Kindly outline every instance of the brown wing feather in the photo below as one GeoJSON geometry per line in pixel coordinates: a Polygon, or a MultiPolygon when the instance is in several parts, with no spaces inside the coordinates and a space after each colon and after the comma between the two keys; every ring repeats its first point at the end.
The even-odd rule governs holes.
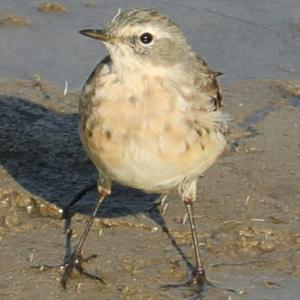
{"type": "Polygon", "coordinates": [[[215,97],[212,97],[211,101],[213,106],[213,110],[215,111],[220,110],[222,110],[223,106],[223,99],[221,94],[219,90],[219,87],[218,89],[215,97]]]}
{"type": "Polygon", "coordinates": [[[222,97],[217,80],[217,77],[223,74],[223,73],[210,70],[207,64],[201,57],[197,55],[196,58],[198,64],[196,64],[197,80],[195,83],[199,92],[203,92],[207,93],[207,101],[209,101],[210,106],[213,111],[222,110],[223,106],[223,101],[222,97]]]}
{"type": "Polygon", "coordinates": [[[203,92],[207,93],[207,101],[209,102],[210,106],[213,111],[222,110],[223,106],[223,101],[222,97],[217,80],[217,77],[223,74],[224,73],[214,71],[209,68],[207,64],[200,56],[196,55],[197,65],[196,63],[197,80],[195,83],[199,92],[203,92]]]}

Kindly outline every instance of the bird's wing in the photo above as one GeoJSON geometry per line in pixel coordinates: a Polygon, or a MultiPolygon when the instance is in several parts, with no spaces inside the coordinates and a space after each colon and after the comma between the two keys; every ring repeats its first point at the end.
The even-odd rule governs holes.
{"type": "Polygon", "coordinates": [[[110,70],[111,60],[110,56],[106,56],[95,68],[89,77],[84,85],[80,96],[79,107],[79,113],[83,124],[85,122],[89,115],[92,108],[92,103],[91,99],[92,99],[94,94],[95,94],[98,82],[96,79],[99,75],[101,73],[105,72],[106,68],[108,71],[110,70]]]}
{"type": "Polygon", "coordinates": [[[102,59],[97,65],[93,71],[88,78],[85,84],[85,86],[92,84],[94,80],[92,80],[100,74],[104,67],[110,66],[111,62],[111,57],[108,55],[102,59]]]}
{"type": "Polygon", "coordinates": [[[222,110],[223,106],[223,101],[219,86],[216,78],[222,74],[221,72],[217,72],[210,70],[207,64],[200,56],[196,56],[195,73],[195,81],[194,83],[196,91],[195,92],[202,95],[204,94],[205,96],[200,97],[199,101],[204,101],[207,103],[202,103],[209,106],[211,111],[215,111],[222,110]]]}

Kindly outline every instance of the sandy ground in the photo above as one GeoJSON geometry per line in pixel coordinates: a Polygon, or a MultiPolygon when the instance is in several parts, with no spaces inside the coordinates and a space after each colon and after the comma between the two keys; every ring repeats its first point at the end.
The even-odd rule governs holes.
{"type": "MultiPolygon", "coordinates": [[[[206,44],[196,43],[195,48],[204,50],[211,65],[231,75],[225,76],[223,85],[225,109],[232,117],[228,148],[220,159],[198,182],[199,191],[195,209],[201,248],[209,279],[218,285],[237,289],[240,294],[209,288],[201,297],[187,289],[162,289],[163,284],[183,282],[188,276],[193,258],[189,228],[185,222],[185,210],[175,191],[164,207],[156,206],[157,196],[114,185],[113,194],[104,204],[86,243],[85,255],[98,254],[86,267],[91,271],[96,271],[106,279],[107,285],[80,277],[73,277],[66,291],[62,289],[59,282],[61,270],[41,271],[30,266],[42,264],[56,265],[62,262],[65,250],[64,224],[61,211],[79,192],[97,180],[95,170],[83,150],[77,134],[77,122],[78,92],[70,90],[65,97],[62,89],[67,79],[75,91],[95,64],[99,55],[91,41],[84,41],[71,31],[92,26],[98,19],[96,11],[104,17],[120,6],[133,6],[134,1],[124,1],[122,5],[114,1],[102,11],[100,1],[79,1],[72,5],[70,1],[62,1],[66,11],[50,13],[39,11],[37,2],[29,1],[27,7],[20,7],[19,2],[2,0],[0,8],[7,13],[0,21],[0,34],[5,43],[1,43],[0,120],[0,299],[122,299],[295,300],[299,299],[300,287],[300,167],[300,81],[291,79],[299,77],[299,63],[295,60],[299,49],[299,34],[296,26],[300,11],[295,2],[278,1],[272,5],[270,0],[260,6],[255,1],[250,4],[236,5],[231,1],[224,7],[217,1],[200,5],[196,1],[174,2],[176,6],[167,6],[167,1],[149,1],[147,5],[162,8],[183,24],[194,41],[203,34],[206,44]],[[276,32],[284,51],[265,53],[272,48],[272,30],[276,32]],[[251,64],[245,71],[246,63],[240,51],[248,45],[251,64]],[[28,45],[39,45],[39,39],[46,52],[34,48],[29,60],[28,45]],[[196,14],[205,17],[199,21],[203,28],[195,35],[196,14]],[[242,36],[241,40],[225,38],[235,36],[226,26],[231,26],[242,36]],[[28,19],[6,18],[8,10],[28,19]],[[260,51],[254,45],[265,36],[270,39],[263,42],[260,51]],[[83,18],[74,25],[74,15],[86,15],[91,19],[83,18]],[[56,43],[63,40],[62,27],[68,35],[59,49],[56,43]],[[215,19],[211,19],[202,12],[216,11],[215,19]],[[210,46],[217,45],[217,40],[224,44],[221,50],[210,46]],[[47,43],[41,41],[45,31],[49,34],[47,43]],[[66,62],[69,51],[73,45],[76,49],[66,62]],[[48,68],[54,56],[58,63],[48,68]],[[276,26],[270,21],[281,16],[276,26]],[[228,45],[236,41],[236,50],[228,45]],[[257,22],[251,13],[251,9],[256,12],[257,22]],[[37,39],[26,41],[36,33],[37,39]],[[42,80],[32,74],[42,74],[42,80]],[[260,62],[254,60],[261,55],[260,62]],[[262,24],[268,29],[257,27],[262,24]]],[[[79,203],[72,221],[75,243],[95,202],[96,193],[93,189],[79,203]]]]}

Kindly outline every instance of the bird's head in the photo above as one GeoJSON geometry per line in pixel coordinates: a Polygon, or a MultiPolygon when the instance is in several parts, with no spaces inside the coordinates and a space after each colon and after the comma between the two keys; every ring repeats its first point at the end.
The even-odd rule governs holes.
{"type": "Polygon", "coordinates": [[[131,9],[116,15],[108,24],[105,29],[89,29],[81,30],[80,33],[89,37],[100,40],[105,44],[111,56],[114,63],[133,68],[137,67],[141,65],[148,67],[163,67],[165,66],[170,67],[184,62],[192,52],[181,31],[178,26],[160,12],[152,9],[131,9]]]}

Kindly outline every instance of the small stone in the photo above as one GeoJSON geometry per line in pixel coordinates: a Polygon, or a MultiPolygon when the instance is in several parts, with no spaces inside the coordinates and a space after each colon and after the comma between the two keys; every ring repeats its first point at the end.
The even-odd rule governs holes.
{"type": "Polygon", "coordinates": [[[30,215],[32,215],[36,213],[37,212],[37,208],[33,205],[28,205],[26,208],[27,213],[30,215]]]}
{"type": "Polygon", "coordinates": [[[158,231],[159,228],[156,226],[155,226],[151,228],[151,232],[155,232],[158,231]]]}

